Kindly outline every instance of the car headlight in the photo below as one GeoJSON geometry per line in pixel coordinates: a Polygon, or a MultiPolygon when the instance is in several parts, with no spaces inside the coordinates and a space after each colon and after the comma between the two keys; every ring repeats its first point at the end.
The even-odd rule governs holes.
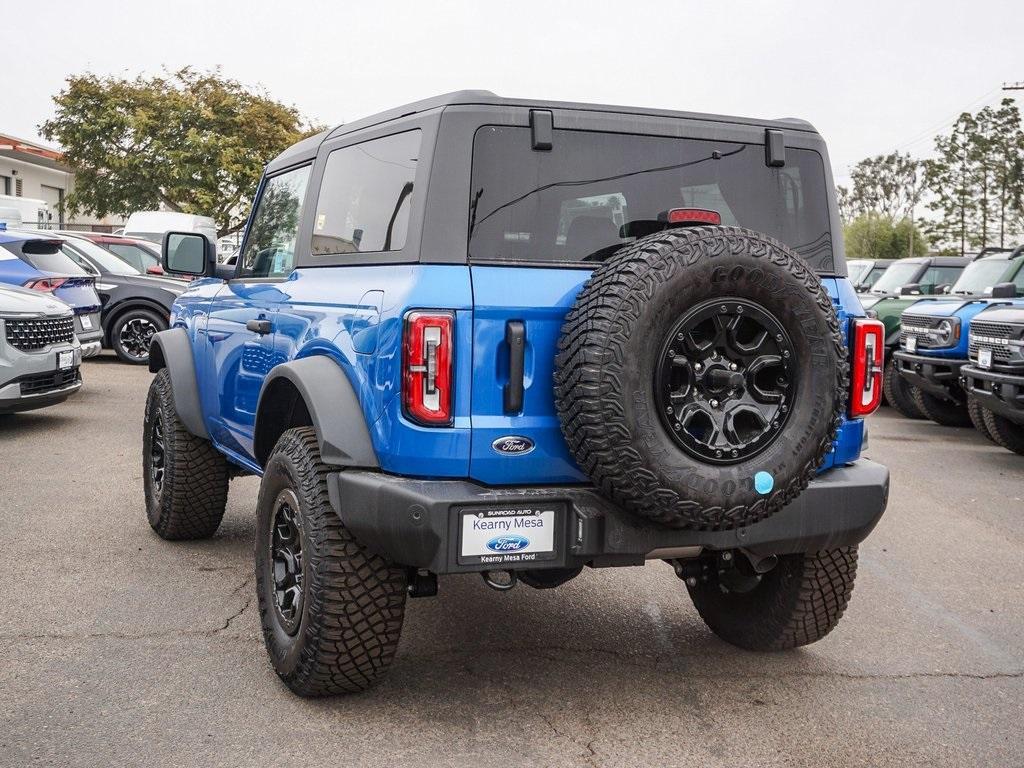
{"type": "Polygon", "coordinates": [[[934,338],[938,346],[952,346],[959,340],[959,319],[943,319],[934,330],[934,338]]]}

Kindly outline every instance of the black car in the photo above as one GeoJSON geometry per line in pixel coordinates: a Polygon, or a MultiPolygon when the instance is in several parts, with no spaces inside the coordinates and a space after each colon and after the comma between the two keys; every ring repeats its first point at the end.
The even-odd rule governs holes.
{"type": "Polygon", "coordinates": [[[187,283],[176,279],[144,275],[128,263],[86,238],[62,235],[64,253],[90,273],[96,275],[96,289],[102,302],[101,323],[103,331],[103,345],[114,350],[120,359],[128,363],[143,364],[148,363],[150,341],[153,334],[168,327],[170,308],[174,301],[187,287],[187,283]]]}

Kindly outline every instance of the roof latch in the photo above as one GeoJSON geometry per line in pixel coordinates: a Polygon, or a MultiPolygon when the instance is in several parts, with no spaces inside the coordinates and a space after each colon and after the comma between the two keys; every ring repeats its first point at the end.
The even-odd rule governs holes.
{"type": "Polygon", "coordinates": [[[553,113],[548,110],[531,110],[530,115],[531,137],[532,150],[551,150],[553,146],[553,113]]]}
{"type": "Polygon", "coordinates": [[[783,167],[785,164],[785,151],[784,136],[781,130],[765,129],[765,164],[769,167],[783,167]]]}

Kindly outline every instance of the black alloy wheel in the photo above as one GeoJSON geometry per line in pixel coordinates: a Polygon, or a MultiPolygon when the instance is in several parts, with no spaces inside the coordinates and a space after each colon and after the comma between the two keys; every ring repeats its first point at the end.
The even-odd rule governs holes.
{"type": "Polygon", "coordinates": [[[288,635],[294,636],[300,627],[303,602],[303,563],[301,534],[299,520],[299,503],[292,489],[283,489],[276,498],[272,520],[271,543],[271,562],[275,613],[282,627],[288,635]]]}
{"type": "Polygon", "coordinates": [[[796,394],[795,349],[786,331],[774,316],[757,303],[744,299],[728,297],[707,301],[692,309],[675,325],[663,343],[654,383],[660,418],[677,445],[691,455],[712,464],[730,464],[743,461],[765,450],[782,431],[796,394]]]}
{"type": "Polygon", "coordinates": [[[158,410],[152,417],[150,431],[150,446],[149,450],[150,456],[149,468],[153,494],[157,499],[162,494],[165,468],[166,453],[162,419],[158,410]]]}

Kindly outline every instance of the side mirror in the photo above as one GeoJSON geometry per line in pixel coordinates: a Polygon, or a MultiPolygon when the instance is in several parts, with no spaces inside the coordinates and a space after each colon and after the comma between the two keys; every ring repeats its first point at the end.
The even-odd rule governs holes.
{"type": "Polygon", "coordinates": [[[935,294],[949,294],[953,285],[943,283],[936,286],[935,290],[935,294]]]}
{"type": "Polygon", "coordinates": [[[1003,282],[993,286],[991,294],[992,298],[1015,298],[1017,295],[1016,287],[1014,283],[1008,282],[1003,282]]]}
{"type": "Polygon", "coordinates": [[[919,283],[910,283],[912,284],[907,284],[901,287],[900,291],[900,295],[906,296],[909,295],[921,295],[921,287],[919,283]]]}
{"type": "Polygon", "coordinates": [[[215,247],[204,234],[189,232],[166,232],[163,238],[161,254],[161,260],[164,271],[182,273],[198,277],[215,275],[216,256],[215,247]]]}

